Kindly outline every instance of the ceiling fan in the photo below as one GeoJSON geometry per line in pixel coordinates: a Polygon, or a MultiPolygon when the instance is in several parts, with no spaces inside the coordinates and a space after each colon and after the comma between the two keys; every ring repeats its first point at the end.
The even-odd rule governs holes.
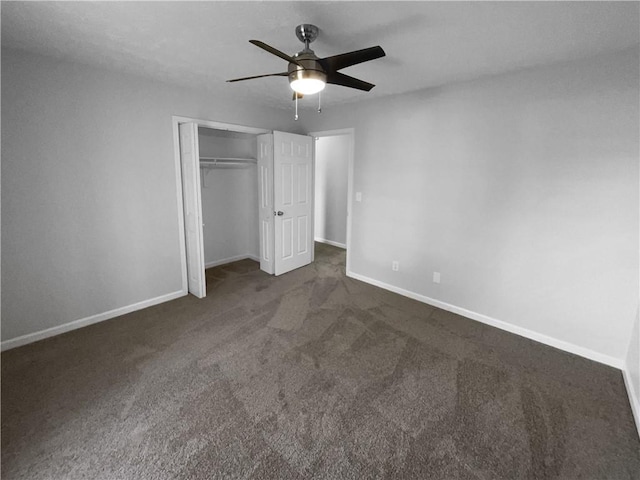
{"type": "Polygon", "coordinates": [[[315,25],[307,24],[301,24],[296,27],[295,32],[298,39],[304,43],[304,49],[292,56],[288,55],[265,43],[258,40],[250,40],[251,43],[289,62],[287,71],[283,72],[232,79],[226,82],[235,82],[271,76],[288,76],[290,85],[294,91],[293,98],[297,99],[303,96],[317,93],[324,89],[326,84],[334,84],[365,91],[370,91],[375,85],[339,72],[338,70],[361,63],[383,57],[386,55],[383,49],[379,46],[372,47],[324,58],[318,58],[308,45],[318,37],[319,29],[315,25]]]}

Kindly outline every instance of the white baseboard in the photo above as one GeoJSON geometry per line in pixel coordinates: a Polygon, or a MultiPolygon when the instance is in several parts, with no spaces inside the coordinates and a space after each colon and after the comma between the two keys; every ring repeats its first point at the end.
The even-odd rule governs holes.
{"type": "MultiPolygon", "coordinates": [[[[188,294],[186,287],[185,289],[112,310],[39,331],[24,335],[0,342],[0,351],[4,351],[31,343],[80,328],[132,312],[138,310],[175,299],[188,294]]],[[[259,261],[259,257],[252,255],[241,255],[205,264],[205,268],[221,265],[235,261],[249,258],[255,261],[259,261]]]]}
{"type": "Polygon", "coordinates": [[[320,238],[314,238],[315,242],[317,242],[327,244],[344,249],[346,249],[346,244],[336,242],[331,240],[320,238]]]}
{"type": "Polygon", "coordinates": [[[547,345],[622,370],[624,369],[624,362],[620,359],[607,355],[552,337],[500,320],[453,305],[382,282],[350,271],[346,271],[347,276],[416,300],[436,307],[483,323],[547,345]]]}
{"type": "Polygon", "coordinates": [[[60,325],[17,337],[4,341],[0,342],[0,350],[4,351],[38,341],[50,337],[64,333],[106,320],[162,303],[184,296],[189,293],[185,290],[181,290],[164,295],[119,308],[73,321],[60,325]]]}
{"type": "Polygon", "coordinates": [[[254,255],[248,254],[238,255],[224,259],[209,262],[205,264],[205,269],[218,266],[223,265],[237,261],[246,259],[250,259],[258,262],[260,261],[259,257],[254,255]]]}
{"type": "Polygon", "coordinates": [[[622,370],[623,374],[624,381],[627,391],[636,426],[640,436],[640,398],[634,388],[630,376],[626,368],[622,370]]]}

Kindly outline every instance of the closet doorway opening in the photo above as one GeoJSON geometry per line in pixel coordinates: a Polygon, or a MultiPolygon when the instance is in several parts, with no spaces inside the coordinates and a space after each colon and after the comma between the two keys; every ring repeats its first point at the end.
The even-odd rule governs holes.
{"type": "Polygon", "coordinates": [[[182,262],[183,290],[199,298],[207,296],[205,267],[213,267],[247,258],[259,261],[261,270],[272,275],[280,275],[313,262],[314,254],[313,215],[313,140],[310,136],[173,116],[174,146],[178,199],[178,209],[182,262]]]}
{"type": "Polygon", "coordinates": [[[259,262],[258,209],[257,143],[256,135],[240,132],[199,127],[198,131],[200,164],[204,261],[206,269],[248,258],[259,262]]]}
{"type": "Polygon", "coordinates": [[[354,128],[315,132],[308,134],[314,138],[314,187],[315,192],[314,219],[314,242],[324,243],[338,247],[346,250],[346,271],[350,272],[350,259],[349,250],[351,234],[351,216],[353,196],[354,128]]]}
{"type": "Polygon", "coordinates": [[[257,136],[270,131],[263,129],[175,116],[173,120],[174,144],[174,154],[176,161],[176,177],[178,181],[178,212],[181,235],[182,274],[185,290],[199,298],[206,297],[206,280],[205,269],[248,258],[259,261],[257,146],[257,136]]]}

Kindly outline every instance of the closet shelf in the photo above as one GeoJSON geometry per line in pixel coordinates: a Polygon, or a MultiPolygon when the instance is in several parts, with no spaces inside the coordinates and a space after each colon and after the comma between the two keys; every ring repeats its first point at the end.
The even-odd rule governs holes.
{"type": "Polygon", "coordinates": [[[200,157],[200,167],[205,168],[246,167],[258,164],[256,158],[246,158],[224,157],[200,157]]]}

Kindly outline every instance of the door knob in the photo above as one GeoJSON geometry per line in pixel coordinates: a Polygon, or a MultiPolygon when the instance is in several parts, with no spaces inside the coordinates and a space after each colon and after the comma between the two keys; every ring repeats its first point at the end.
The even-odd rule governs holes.
{"type": "Polygon", "coordinates": [[[284,212],[280,211],[278,211],[273,213],[275,214],[273,215],[282,216],[284,215],[284,212]]]}

